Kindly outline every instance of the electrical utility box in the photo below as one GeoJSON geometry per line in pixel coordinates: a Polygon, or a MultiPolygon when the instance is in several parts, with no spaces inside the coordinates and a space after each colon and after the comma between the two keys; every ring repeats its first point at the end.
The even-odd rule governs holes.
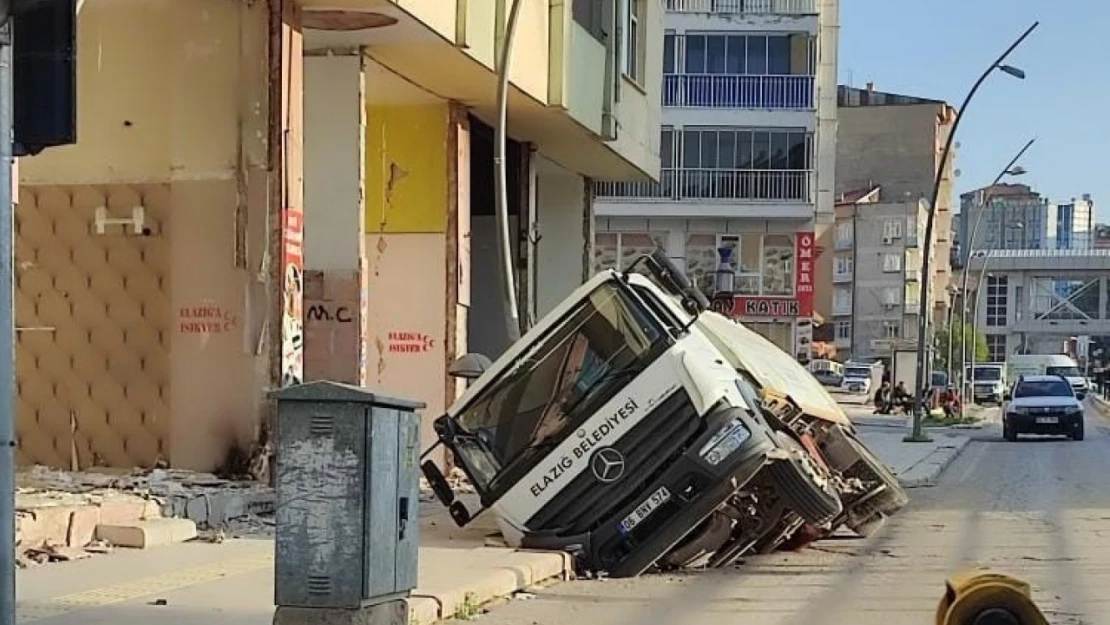
{"type": "Polygon", "coordinates": [[[276,440],[276,505],[275,604],[280,607],[358,608],[403,598],[416,586],[419,537],[418,499],[419,491],[419,411],[424,404],[378,395],[356,386],[322,381],[289,387],[270,394],[277,401],[276,440]]]}

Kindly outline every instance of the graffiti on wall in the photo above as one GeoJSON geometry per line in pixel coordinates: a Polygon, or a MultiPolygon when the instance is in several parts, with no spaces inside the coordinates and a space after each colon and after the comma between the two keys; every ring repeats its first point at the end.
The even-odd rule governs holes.
{"type": "Polygon", "coordinates": [[[430,351],[435,347],[435,340],[429,335],[424,333],[403,331],[390,331],[388,334],[388,352],[393,353],[422,353],[430,351]]]}
{"type": "Polygon", "coordinates": [[[179,331],[184,334],[219,334],[229,332],[235,328],[236,322],[236,317],[234,313],[225,307],[213,301],[204,301],[194,305],[180,307],[178,311],[178,323],[179,331]]]}
{"type": "Polygon", "coordinates": [[[303,276],[304,220],[303,212],[299,208],[287,207],[282,212],[282,287],[281,300],[282,304],[281,337],[281,356],[282,386],[298,384],[303,380],[303,353],[304,339],[303,312],[303,276]]]}

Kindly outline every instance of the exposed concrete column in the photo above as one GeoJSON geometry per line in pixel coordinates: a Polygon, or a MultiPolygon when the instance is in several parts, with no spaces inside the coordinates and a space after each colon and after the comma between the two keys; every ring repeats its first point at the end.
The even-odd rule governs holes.
{"type": "Polygon", "coordinates": [[[360,385],[366,383],[366,316],[367,294],[364,220],[365,210],[365,171],[366,119],[364,57],[358,50],[345,55],[321,54],[309,51],[305,59],[305,204],[307,227],[305,233],[305,380],[326,379],[360,385]]]}

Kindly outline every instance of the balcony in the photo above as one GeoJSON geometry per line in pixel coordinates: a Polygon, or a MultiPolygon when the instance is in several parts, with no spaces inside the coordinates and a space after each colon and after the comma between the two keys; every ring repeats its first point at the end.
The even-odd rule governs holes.
{"type": "Polygon", "coordinates": [[[851,270],[846,272],[834,272],[833,277],[833,283],[844,283],[851,282],[853,278],[851,270]]]}
{"type": "Polygon", "coordinates": [[[851,301],[837,300],[839,301],[834,301],[833,308],[833,315],[838,316],[851,315],[853,314],[851,301]]]}
{"type": "Polygon", "coordinates": [[[750,109],[789,110],[806,110],[815,108],[814,95],[815,77],[806,75],[739,75],[717,74],[672,74],[664,76],[663,91],[663,107],[750,109]]]}
{"type": "Polygon", "coordinates": [[[788,15],[813,15],[818,13],[816,0],[665,0],[664,4],[668,12],[683,13],[741,14],[788,15]]]}
{"type": "Polygon", "coordinates": [[[681,201],[686,200],[734,202],[740,201],[763,202],[788,202],[811,203],[813,172],[802,170],[669,169],[663,169],[659,182],[598,182],[596,186],[597,197],[612,200],[622,199],[633,200],[681,201]]]}
{"type": "Polygon", "coordinates": [[[851,238],[840,238],[839,236],[835,239],[834,246],[835,251],[842,251],[851,250],[853,247],[853,242],[851,238]]]}

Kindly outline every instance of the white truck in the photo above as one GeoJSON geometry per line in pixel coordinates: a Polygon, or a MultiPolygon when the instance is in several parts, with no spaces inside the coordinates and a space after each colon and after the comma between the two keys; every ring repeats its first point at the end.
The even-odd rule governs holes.
{"type": "Polygon", "coordinates": [[[966,379],[972,382],[972,399],[976,404],[991,403],[1000,406],[1003,402],[1007,387],[1007,379],[1016,379],[1016,376],[1007,373],[1007,365],[1003,363],[978,363],[973,366],[969,365],[965,367],[966,379]]]}
{"type": "Polygon", "coordinates": [[[1024,354],[1010,356],[1007,362],[1009,379],[1016,380],[1021,375],[1059,375],[1064,377],[1068,380],[1080,401],[1084,399],[1090,389],[1090,382],[1079,369],[1075,360],[1065,354],[1024,354]]]}
{"type": "MultiPolygon", "coordinates": [[[[760,509],[748,504],[757,494],[761,501],[778,501],[812,524],[826,525],[844,510],[835,490],[822,476],[800,441],[767,425],[754,389],[694,324],[709,304],[661,251],[641,258],[624,272],[604,270],[576,290],[484,371],[434,425],[439,442],[448,447],[478,493],[482,509],[491,509],[507,542],[514,547],[564,550],[574,555],[579,568],[620,577],[638,575],[659,561],[679,566],[712,553],[731,536],[760,524],[760,509]],[[664,558],[681,548],[681,557],[664,558]]],[[[421,464],[426,479],[458,525],[465,525],[476,514],[460,501],[436,464],[429,459],[421,464]]]]}
{"type": "Polygon", "coordinates": [[[851,393],[869,394],[878,388],[882,378],[883,368],[881,363],[867,363],[850,361],[845,363],[842,381],[840,386],[841,390],[851,393]]]}

